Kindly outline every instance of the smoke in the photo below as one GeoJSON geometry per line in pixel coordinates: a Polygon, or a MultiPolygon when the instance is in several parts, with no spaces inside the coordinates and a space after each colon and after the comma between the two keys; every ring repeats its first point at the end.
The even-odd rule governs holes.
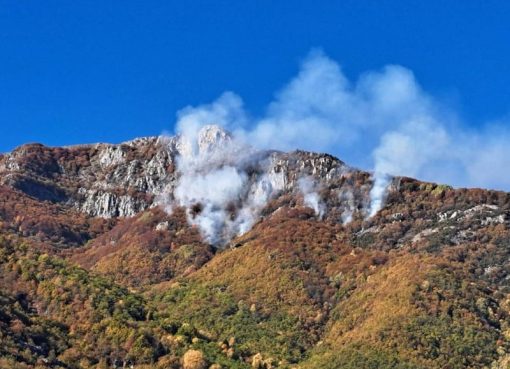
{"type": "Polygon", "coordinates": [[[341,217],[342,224],[346,225],[352,221],[356,206],[354,197],[353,193],[349,190],[343,190],[339,193],[338,197],[341,202],[343,206],[343,211],[341,217]]]}
{"type": "MultiPolygon", "coordinates": [[[[369,215],[375,215],[384,205],[388,186],[393,176],[411,176],[424,180],[468,187],[479,186],[510,190],[510,176],[507,169],[510,163],[510,132],[504,128],[505,121],[488,124],[471,125],[458,118],[458,114],[439,99],[424,91],[410,70],[398,65],[385,66],[380,70],[363,73],[354,81],[344,74],[340,65],[320,51],[314,50],[302,62],[296,76],[278,91],[262,116],[251,116],[244,107],[242,99],[233,92],[226,92],[210,104],[183,108],[177,115],[176,131],[183,139],[180,149],[183,154],[177,166],[181,173],[191,173],[189,179],[183,178],[176,190],[176,202],[189,208],[195,201],[205,204],[199,214],[190,214],[190,222],[199,226],[211,242],[248,229],[257,218],[257,213],[274,193],[274,182],[251,176],[246,169],[250,154],[265,149],[289,150],[298,149],[333,153],[349,164],[374,171],[369,215]],[[199,137],[200,128],[212,123],[220,125],[233,132],[233,138],[217,137],[221,142],[219,151],[207,149],[207,142],[213,141],[199,137]],[[247,205],[230,206],[239,203],[247,205]]],[[[306,204],[321,214],[320,201],[315,191],[303,191],[306,204]]],[[[344,221],[349,221],[353,215],[346,211],[344,221]]]]}
{"type": "Polygon", "coordinates": [[[379,145],[373,152],[375,164],[374,173],[374,183],[370,193],[371,201],[369,216],[375,215],[383,206],[386,194],[386,189],[392,178],[389,173],[398,174],[414,177],[424,173],[424,169],[441,161],[447,153],[446,148],[450,147],[450,139],[443,127],[429,116],[423,116],[410,120],[394,131],[386,133],[382,137],[379,145]]]}
{"type": "MultiPolygon", "coordinates": [[[[219,242],[222,236],[224,224],[227,220],[227,228],[226,232],[229,233],[230,229],[235,233],[235,224],[229,219],[227,207],[230,202],[240,201],[247,179],[246,175],[235,168],[230,166],[226,166],[218,169],[213,169],[209,172],[205,174],[193,173],[182,175],[176,188],[174,194],[180,206],[184,206],[193,211],[188,213],[190,223],[198,226],[202,231],[205,238],[212,244],[219,242]]],[[[225,237],[229,237],[226,233],[225,237]]]]}
{"type": "MultiPolygon", "coordinates": [[[[201,126],[196,119],[228,116],[220,106],[214,104],[210,107],[216,115],[204,110],[188,109],[189,114],[184,115],[178,126],[182,128],[174,143],[178,150],[177,169],[179,176],[174,187],[163,192],[157,201],[170,213],[175,206],[185,207],[188,222],[199,229],[205,240],[210,244],[221,246],[237,235],[242,234],[249,230],[257,219],[260,212],[272,195],[274,190],[273,184],[265,173],[267,162],[267,155],[242,142],[215,125],[201,126]],[[196,117],[191,120],[191,115],[196,117]]],[[[225,101],[231,98],[227,96],[225,101]]]]}
{"type": "Polygon", "coordinates": [[[298,187],[300,191],[303,195],[303,199],[304,205],[313,209],[316,215],[320,218],[324,217],[325,211],[325,205],[321,202],[320,197],[317,191],[317,184],[312,178],[308,177],[303,177],[298,180],[298,187]]]}
{"type": "Polygon", "coordinates": [[[214,155],[221,160],[235,153],[235,151],[242,152],[246,150],[252,150],[250,147],[238,139],[233,141],[233,137],[222,130],[212,129],[202,131],[204,127],[213,124],[219,125],[230,131],[243,125],[246,119],[242,101],[238,96],[230,92],[226,92],[220,96],[217,100],[210,104],[197,107],[188,106],[178,111],[177,116],[176,130],[180,137],[179,144],[179,150],[183,161],[192,165],[196,165],[203,161],[206,156],[210,162],[210,155],[214,155]]]}

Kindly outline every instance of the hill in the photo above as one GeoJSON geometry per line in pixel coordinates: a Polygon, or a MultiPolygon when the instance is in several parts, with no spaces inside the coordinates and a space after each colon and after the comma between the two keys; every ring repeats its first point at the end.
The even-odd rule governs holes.
{"type": "Polygon", "coordinates": [[[373,176],[324,153],[258,151],[238,142],[220,127],[206,126],[191,142],[184,137],[138,139],[117,145],[102,144],[55,148],[30,143],[0,157],[0,368],[189,368],[507,368],[510,362],[510,216],[510,193],[478,189],[454,189],[449,186],[396,177],[388,182],[382,208],[371,217],[373,176]]]}

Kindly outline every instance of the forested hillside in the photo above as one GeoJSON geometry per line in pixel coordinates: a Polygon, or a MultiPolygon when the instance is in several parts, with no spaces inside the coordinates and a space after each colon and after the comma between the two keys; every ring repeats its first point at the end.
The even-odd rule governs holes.
{"type": "Polygon", "coordinates": [[[255,203],[251,192],[242,193],[218,212],[208,202],[172,203],[162,194],[174,196],[183,174],[178,168],[179,142],[145,139],[119,145],[94,145],[65,148],[28,145],[0,158],[0,368],[183,368],[187,369],[250,368],[353,368],[507,368],[510,362],[510,193],[475,189],[457,189],[407,178],[392,179],[382,208],[372,217],[367,215],[373,177],[330,156],[299,151],[258,153],[257,161],[243,162],[243,184],[258,191],[260,183],[273,186],[264,204],[255,203]],[[217,244],[204,231],[204,217],[221,214],[230,227],[220,228],[217,244]],[[247,208],[255,214],[248,230],[230,236],[247,208]],[[302,186],[301,178],[309,178],[314,188],[302,186]]]}

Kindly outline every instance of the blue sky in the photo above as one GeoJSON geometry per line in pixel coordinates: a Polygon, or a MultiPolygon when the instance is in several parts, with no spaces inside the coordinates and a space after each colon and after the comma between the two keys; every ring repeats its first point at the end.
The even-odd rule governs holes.
{"type": "Polygon", "coordinates": [[[177,111],[187,105],[197,106],[213,101],[225,91],[233,91],[243,99],[245,108],[252,116],[262,115],[279,91],[297,75],[310,50],[319,49],[341,67],[342,75],[354,84],[366,71],[380,71],[386,65],[397,64],[412,72],[419,86],[438,103],[449,106],[461,122],[462,132],[481,130],[491,121],[500,120],[498,129],[505,129],[510,106],[510,3],[502,1],[358,1],[142,1],[0,1],[0,151],[5,152],[25,142],[39,142],[50,145],[64,145],[91,142],[116,142],[173,130],[177,111]]]}
{"type": "Polygon", "coordinates": [[[0,1],[0,151],[6,151],[24,142],[33,141],[54,145],[101,141],[117,142],[137,136],[158,134],[164,129],[171,130],[176,111],[186,105],[208,102],[225,90],[233,90],[243,97],[248,108],[256,114],[271,100],[274,92],[296,73],[299,61],[314,47],[320,47],[331,57],[340,62],[346,74],[354,78],[361,72],[396,63],[411,69],[426,90],[452,102],[473,124],[507,114],[510,106],[510,25],[510,5],[503,1],[190,1],[0,1]]]}

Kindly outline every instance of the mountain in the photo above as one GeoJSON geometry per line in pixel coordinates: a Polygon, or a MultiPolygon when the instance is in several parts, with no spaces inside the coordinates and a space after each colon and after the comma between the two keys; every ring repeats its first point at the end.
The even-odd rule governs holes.
{"type": "Polygon", "coordinates": [[[116,145],[99,144],[54,148],[36,144],[26,144],[0,157],[0,368],[304,368],[507,368],[510,364],[510,193],[478,189],[459,189],[403,177],[390,178],[380,210],[371,217],[373,174],[353,168],[331,155],[299,151],[287,152],[255,150],[216,126],[207,126],[189,136],[142,138],[116,145]]]}

